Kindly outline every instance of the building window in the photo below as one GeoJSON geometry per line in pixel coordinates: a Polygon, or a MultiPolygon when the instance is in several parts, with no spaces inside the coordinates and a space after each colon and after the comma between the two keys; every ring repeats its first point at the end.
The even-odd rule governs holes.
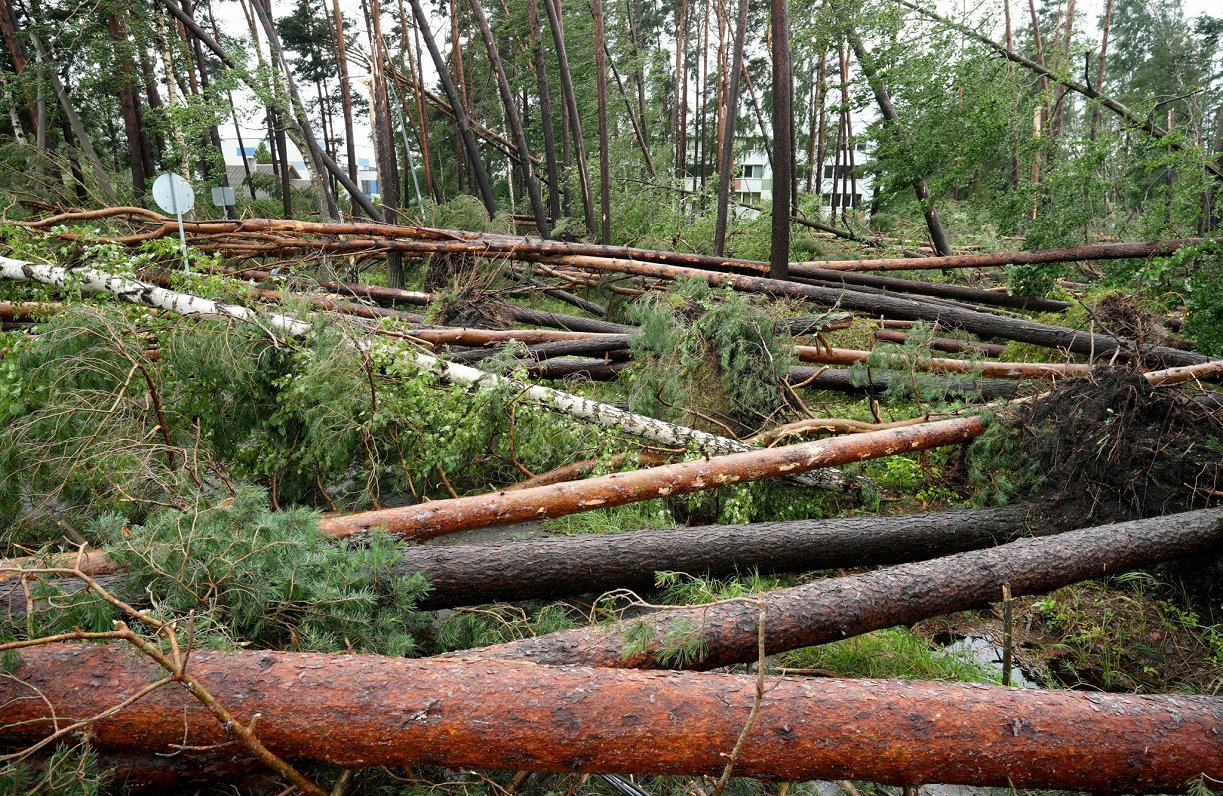
{"type": "Polygon", "coordinates": [[[378,193],[378,182],[375,178],[374,180],[361,180],[361,191],[368,196],[378,193]]]}
{"type": "Polygon", "coordinates": [[[764,168],[762,164],[754,164],[752,165],[744,165],[742,168],[742,172],[741,177],[745,179],[759,179],[763,177],[763,170],[764,168]]]}
{"type": "Polygon", "coordinates": [[[852,170],[848,165],[841,164],[836,166],[834,171],[834,166],[828,165],[824,166],[824,179],[841,179],[851,175],[856,177],[857,173],[856,165],[852,170]]]}

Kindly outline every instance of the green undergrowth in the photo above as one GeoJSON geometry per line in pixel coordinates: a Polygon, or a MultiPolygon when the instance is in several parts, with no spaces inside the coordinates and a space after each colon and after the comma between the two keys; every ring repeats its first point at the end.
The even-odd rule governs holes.
{"type": "MultiPolygon", "coordinates": [[[[212,503],[201,500],[187,510],[163,510],[153,513],[144,524],[135,524],[116,514],[99,516],[87,530],[100,541],[121,574],[106,583],[108,589],[166,621],[190,617],[193,647],[247,647],[334,652],[352,650],[399,656],[415,654],[419,648],[417,637],[425,628],[414,605],[429,587],[422,577],[396,570],[404,544],[377,533],[357,544],[338,540],[319,531],[317,513],[304,509],[274,511],[262,489],[243,485],[231,496],[212,503]]],[[[10,638],[32,638],[79,629],[106,631],[114,618],[140,626],[93,592],[43,579],[32,586],[34,599],[52,601],[57,610],[35,611],[19,626],[3,622],[0,632],[10,638]]]]}
{"type": "Polygon", "coordinates": [[[781,657],[785,668],[821,670],[836,676],[999,683],[1001,674],[975,661],[968,654],[936,649],[905,627],[882,630],[819,646],[804,648],[786,653],[781,657]]]}

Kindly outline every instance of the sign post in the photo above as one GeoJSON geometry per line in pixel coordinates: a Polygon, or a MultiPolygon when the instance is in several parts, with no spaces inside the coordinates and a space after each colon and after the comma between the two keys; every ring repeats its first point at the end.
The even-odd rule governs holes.
{"type": "Polygon", "coordinates": [[[183,176],[173,173],[164,173],[156,178],[152,187],[153,197],[158,206],[166,212],[175,214],[178,223],[179,235],[183,254],[184,270],[189,271],[188,251],[182,217],[183,212],[189,212],[194,206],[194,192],[189,182],[183,176]]]}

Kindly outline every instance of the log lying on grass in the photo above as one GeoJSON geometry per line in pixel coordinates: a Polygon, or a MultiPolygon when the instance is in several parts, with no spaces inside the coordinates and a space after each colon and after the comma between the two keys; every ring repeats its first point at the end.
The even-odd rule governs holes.
{"type": "MultiPolygon", "coordinates": [[[[1004,543],[1027,533],[1052,533],[1061,528],[1029,524],[1026,506],[924,513],[897,516],[720,525],[519,540],[509,544],[420,545],[407,548],[393,570],[397,576],[423,575],[431,589],[417,604],[420,608],[441,608],[602,592],[617,588],[642,589],[653,587],[657,570],[720,576],[755,569],[765,572],[795,572],[842,567],[882,565],[921,560],[1004,543]]],[[[0,570],[0,615],[19,622],[26,612],[28,594],[14,576],[0,570]]],[[[139,604],[140,597],[125,593],[123,578],[99,550],[83,558],[82,569],[121,596],[139,604]]],[[[31,558],[0,562],[0,567],[74,566],[75,555],[65,555],[43,562],[31,558]]],[[[82,586],[77,580],[58,580],[56,591],[74,592],[82,586]]]]}
{"type": "MultiPolygon", "coordinates": [[[[707,526],[523,540],[511,544],[425,545],[408,548],[394,570],[404,576],[420,572],[432,589],[418,604],[422,607],[447,607],[602,592],[617,588],[646,589],[653,586],[657,570],[719,576],[756,569],[765,572],[792,572],[915,561],[1007,542],[1026,531],[1024,506],[923,513],[910,515],[707,526]]],[[[1033,529],[1039,532],[1057,530],[1046,525],[1033,529]]]]}
{"type": "MultiPolygon", "coordinates": [[[[977,374],[988,377],[1017,378],[1061,378],[1087,375],[1093,369],[1094,365],[1075,363],[1016,362],[981,362],[933,357],[924,358],[919,357],[913,366],[914,370],[949,373],[977,374]]],[[[874,352],[868,350],[795,346],[801,362],[847,365],[867,361],[874,352]]],[[[908,369],[911,365],[907,355],[885,356],[885,358],[895,362],[895,369],[908,369]]]]}
{"type": "MultiPolygon", "coordinates": [[[[906,564],[848,577],[826,579],[760,595],[766,607],[766,647],[770,654],[818,644],[996,602],[1004,584],[1016,595],[1037,594],[1077,582],[1203,552],[1223,541],[1222,507],[1020,540],[988,550],[967,552],[925,562],[906,564]]],[[[577,664],[612,667],[709,669],[756,660],[759,611],[756,597],[707,605],[662,610],[618,623],[572,630],[456,653],[467,659],[514,659],[546,664],[577,664]],[[628,646],[629,635],[638,642],[628,646]]]]}
{"type": "MultiPolygon", "coordinates": [[[[792,366],[787,370],[787,382],[796,387],[831,390],[854,393],[887,390],[895,378],[910,388],[913,380],[908,374],[899,374],[895,371],[868,371],[861,379],[851,375],[850,370],[828,367],[792,366]]],[[[966,379],[942,380],[935,377],[928,377],[924,380],[927,387],[920,397],[925,398],[941,395],[990,400],[1013,397],[1017,391],[1017,382],[1004,379],[966,379]]]]}
{"type": "MultiPolygon", "coordinates": [[[[193,651],[187,668],[237,720],[247,724],[258,713],[258,738],[273,753],[287,760],[328,762],[342,767],[428,765],[484,769],[659,774],[716,774],[722,770],[754,707],[757,679],[750,675],[613,671],[578,667],[547,667],[503,661],[468,662],[262,651],[221,652],[193,651]]],[[[734,768],[735,775],[787,780],[858,779],[894,784],[944,783],[1136,793],[1182,791],[1196,776],[1223,777],[1223,747],[1217,735],[1223,720],[1223,701],[1207,697],[1106,695],[955,684],[780,677],[769,679],[734,768]]],[[[0,740],[12,749],[49,735],[56,718],[95,716],[160,675],[148,661],[116,646],[50,645],[21,651],[22,662],[0,684],[0,740]]],[[[172,752],[190,759],[191,750],[231,742],[223,727],[182,687],[160,689],[91,727],[90,744],[101,751],[172,752]]]]}
{"type": "Polygon", "coordinates": [[[420,539],[477,528],[556,517],[574,513],[768,478],[786,476],[863,460],[969,441],[984,432],[985,424],[977,415],[776,448],[755,448],[748,452],[597,477],[580,481],[438,501],[402,507],[327,518],[320,523],[321,530],[343,538],[380,527],[397,536],[420,539]]]}

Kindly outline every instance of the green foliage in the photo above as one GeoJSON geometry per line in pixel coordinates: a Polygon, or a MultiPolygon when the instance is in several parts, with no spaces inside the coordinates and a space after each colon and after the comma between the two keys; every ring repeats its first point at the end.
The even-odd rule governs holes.
{"type": "Polygon", "coordinates": [[[130,594],[142,591],[155,596],[155,610],[167,616],[181,616],[194,611],[196,628],[206,640],[201,643],[324,651],[354,650],[401,656],[416,651],[414,601],[428,589],[422,578],[396,571],[402,545],[376,533],[364,544],[340,542],[318,531],[316,514],[303,509],[277,512],[269,509],[264,491],[243,486],[232,499],[196,510],[157,512],[142,526],[127,526],[117,517],[99,519],[100,535],[108,539],[107,551],[123,571],[130,594]]]}
{"type": "Polygon", "coordinates": [[[781,386],[794,356],[776,335],[774,317],[743,295],[710,289],[703,281],[691,280],[679,284],[663,298],[646,297],[630,306],[629,316],[642,330],[632,343],[636,361],[630,371],[630,404],[635,411],[678,422],[699,423],[699,416],[686,410],[719,416],[746,428],[755,428],[784,412],[785,400],[781,386]]]}
{"type": "Polygon", "coordinates": [[[24,761],[10,762],[0,768],[0,794],[14,796],[96,796],[107,791],[115,776],[103,767],[96,752],[86,742],[76,745],[62,744],[54,747],[48,759],[36,763],[24,761]]]}

